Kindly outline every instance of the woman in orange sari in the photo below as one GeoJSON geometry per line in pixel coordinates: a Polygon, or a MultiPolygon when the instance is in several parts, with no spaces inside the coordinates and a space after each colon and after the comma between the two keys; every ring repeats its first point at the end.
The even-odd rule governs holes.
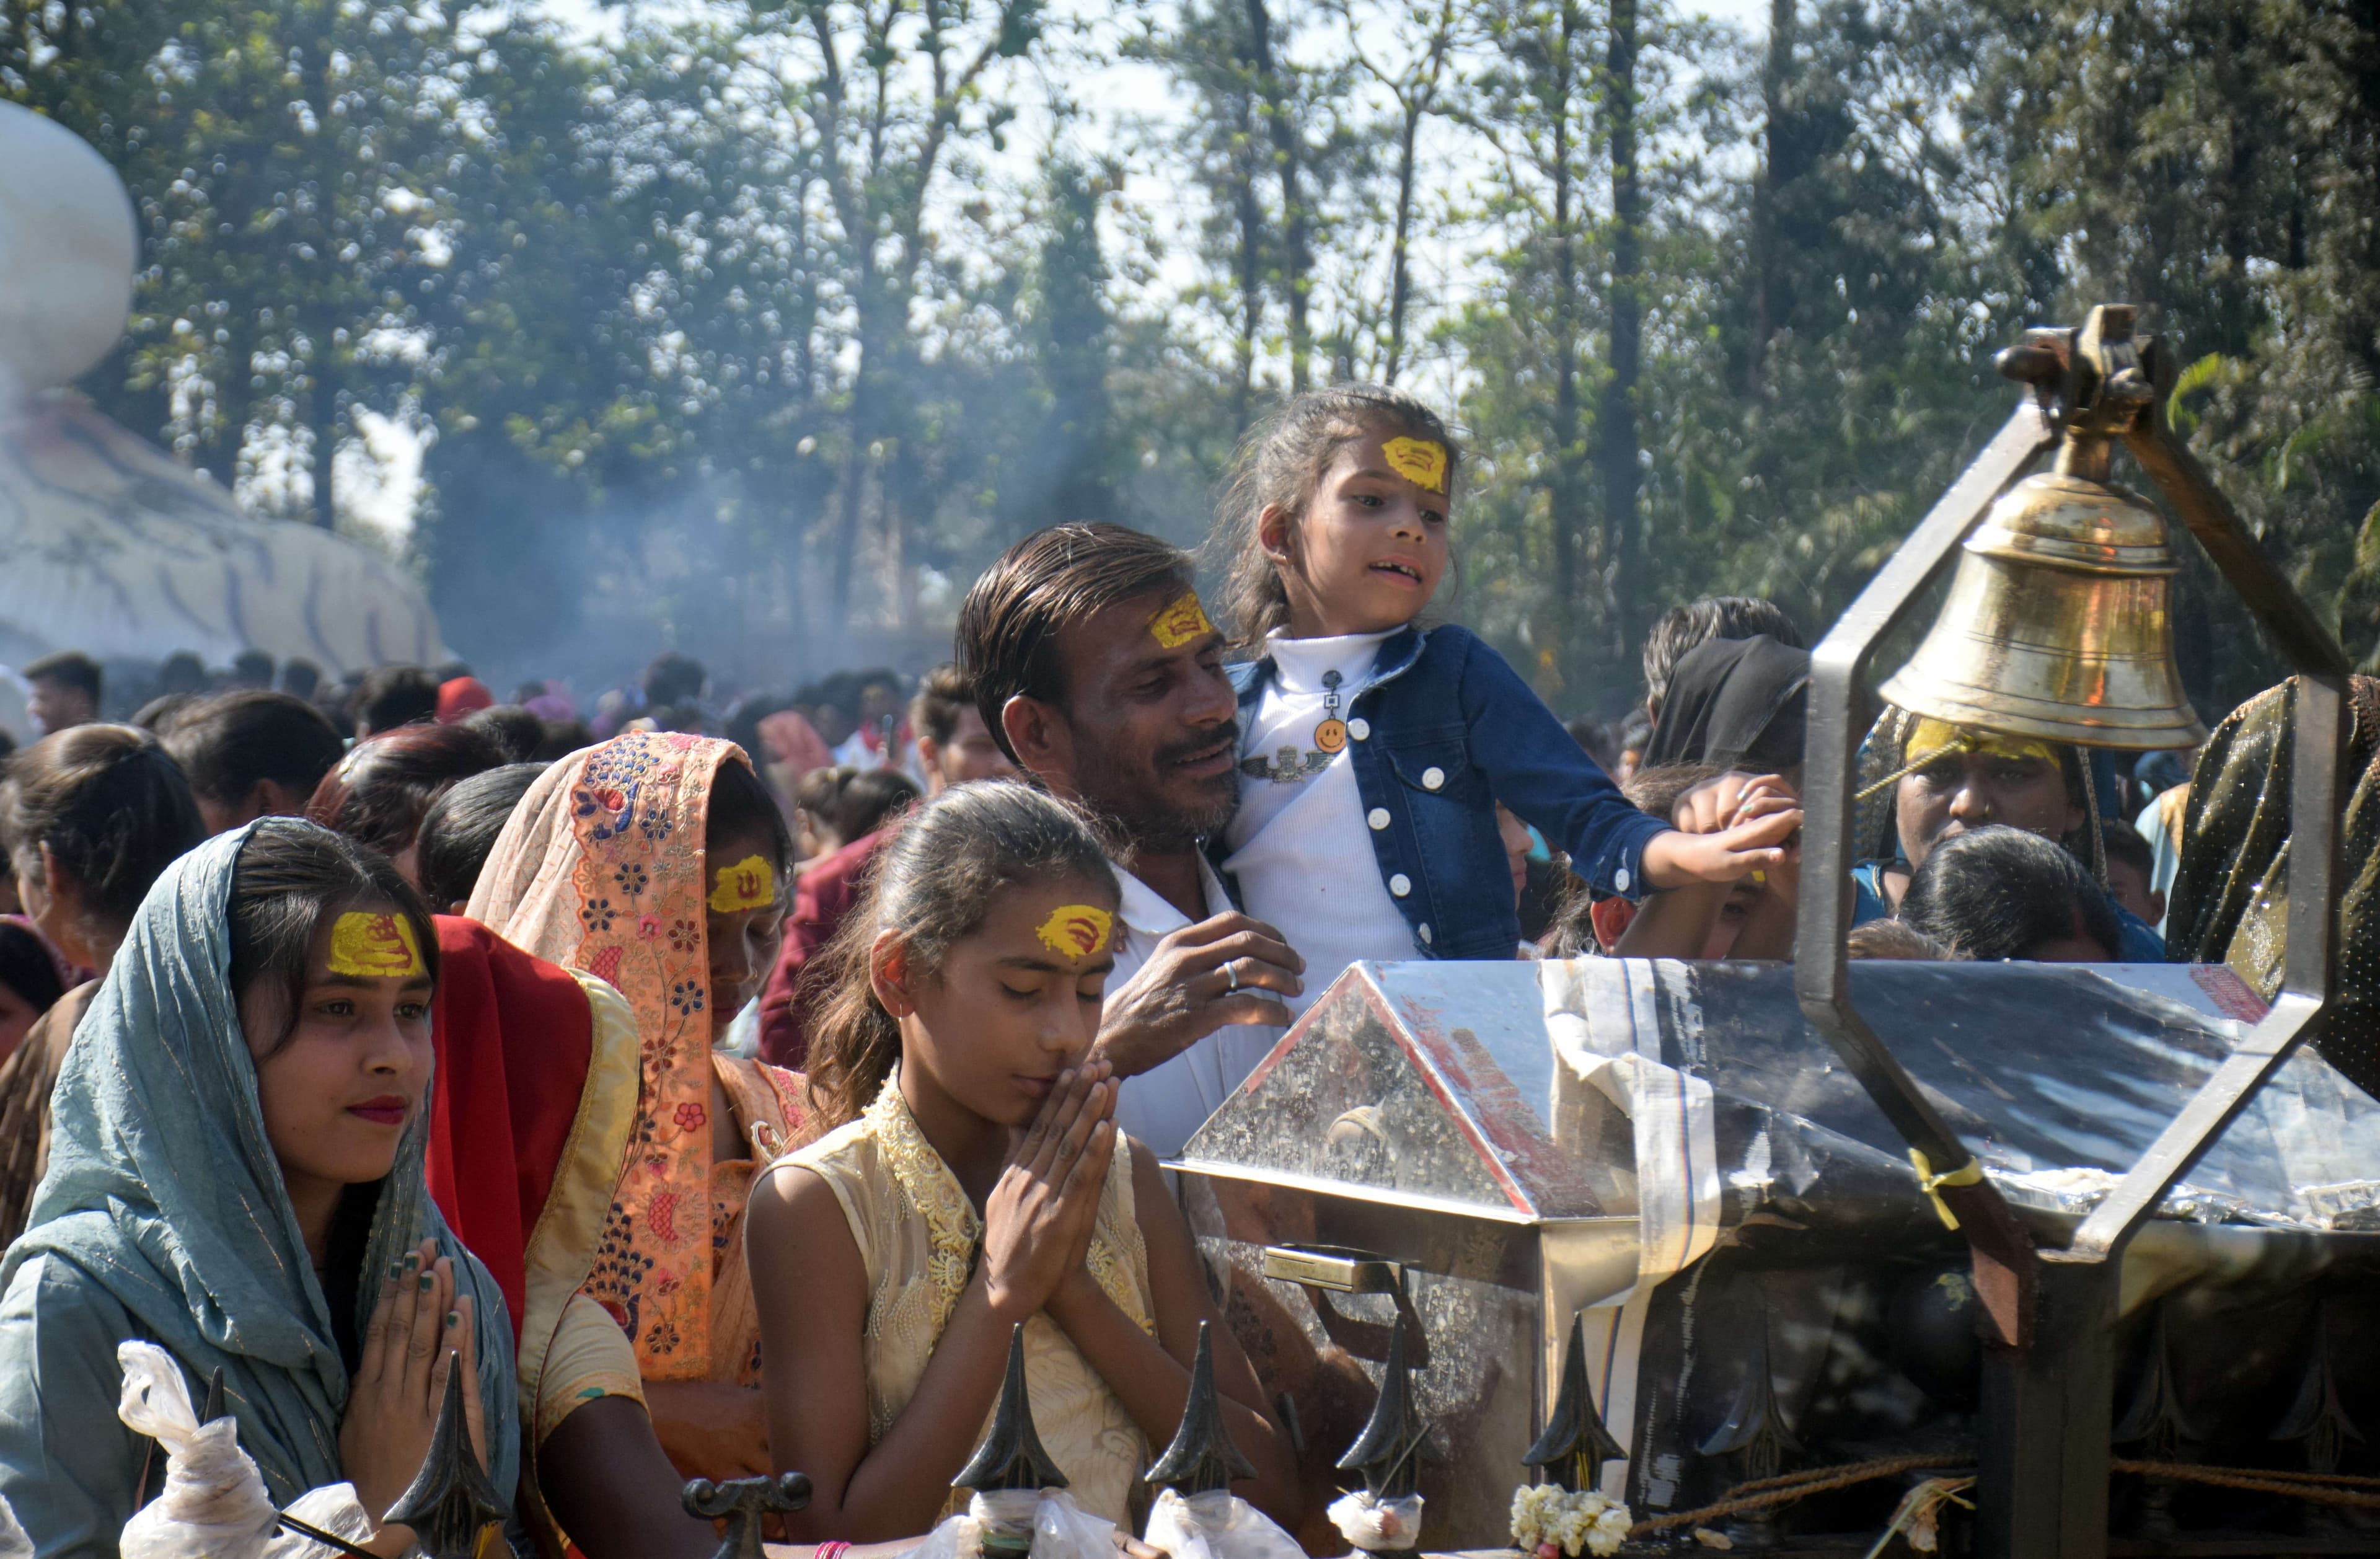
{"type": "Polygon", "coordinates": [[[742,1212],[754,1169],[802,1139],[799,1076],[713,1049],[772,965],[782,933],[791,843],[775,804],[743,753],[730,743],[675,733],[629,733],[555,764],[523,798],[480,877],[468,913],[516,946],[555,964],[589,972],[619,990],[634,1016],[641,1054],[625,1167],[603,1219],[595,1262],[581,1290],[618,1324],[618,1339],[575,1337],[568,1350],[579,1396],[642,1396],[664,1450],[684,1475],[725,1479],[768,1473],[771,1467],[759,1389],[758,1322],[742,1254],[742,1212]]]}

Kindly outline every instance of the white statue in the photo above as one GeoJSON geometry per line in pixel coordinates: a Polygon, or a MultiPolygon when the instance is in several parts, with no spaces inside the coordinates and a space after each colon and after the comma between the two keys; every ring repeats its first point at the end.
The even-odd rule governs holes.
{"type": "Polygon", "coordinates": [[[19,106],[0,102],[0,663],[20,664],[55,649],[153,661],[185,649],[220,665],[246,648],[311,660],[331,675],[389,662],[433,663],[444,656],[435,620],[418,585],[399,568],[358,545],[309,525],[255,519],[242,513],[228,493],[100,414],[67,386],[114,349],[128,318],[137,251],[136,216],[120,178],[92,148],[67,129],[19,106]]]}

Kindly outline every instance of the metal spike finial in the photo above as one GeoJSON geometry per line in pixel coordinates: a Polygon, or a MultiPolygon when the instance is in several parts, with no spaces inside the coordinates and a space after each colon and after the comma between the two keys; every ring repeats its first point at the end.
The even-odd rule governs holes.
{"type": "Polygon", "coordinates": [[[2268,1437],[2275,1442],[2301,1442],[2309,1470],[2324,1474],[2335,1473],[2348,1442],[2361,1443],[2366,1438],[2344,1408],[2330,1358],[2327,1299],[2316,1307],[2313,1348],[2289,1411],[2268,1437]]]}
{"type": "Polygon", "coordinates": [[[1522,1458],[1524,1465],[1542,1470],[1549,1480],[1571,1492],[1593,1487],[1603,1461],[1624,1459],[1624,1454],[1602,1420],[1588,1385],[1581,1317],[1573,1314],[1560,1384],[1543,1432],[1522,1458]]]}
{"type": "Polygon", "coordinates": [[[951,1486],[980,1492],[1064,1488],[1068,1483],[1038,1440],[1032,1419],[1025,1369],[1023,1324],[1013,1327],[1005,1378],[990,1428],[965,1467],[951,1486]]]}
{"type": "Polygon", "coordinates": [[[1406,1321],[1401,1312],[1394,1321],[1378,1397],[1371,1415],[1356,1441],[1336,1464],[1338,1469],[1361,1472],[1367,1490],[1376,1499],[1389,1499],[1415,1492],[1416,1458],[1427,1442],[1427,1431],[1413,1405],[1412,1390],[1406,1361],[1406,1321]]]}
{"type": "Polygon", "coordinates": [[[1184,1497],[1228,1488],[1232,1480],[1255,1478],[1257,1469],[1235,1447],[1223,1420],[1219,1395],[1214,1383],[1210,1321],[1201,1321],[1184,1410],[1173,1441],[1141,1480],[1152,1489],[1171,1488],[1184,1497]]]}
{"type": "Polygon", "coordinates": [[[450,1351],[447,1382],[440,1415],[427,1455],[412,1484],[381,1519],[383,1524],[409,1527],[427,1559],[475,1559],[488,1529],[500,1524],[507,1508],[488,1477],[471,1443],[465,1407],[459,1357],[450,1351]]]}
{"type": "Polygon", "coordinates": [[[1726,1421],[1697,1448],[1702,1455],[1741,1455],[1743,1476],[1749,1481],[1773,1477],[1803,1450],[1788,1425],[1775,1394],[1769,1360],[1767,1313],[1764,1305],[1758,1325],[1754,1329],[1755,1349],[1743,1382],[1726,1421]]]}
{"type": "Polygon", "coordinates": [[[759,1477],[716,1483],[705,1478],[687,1481],[681,1493],[682,1504],[689,1515],[700,1519],[725,1522],[721,1543],[711,1559],[763,1559],[763,1518],[770,1514],[787,1515],[807,1507],[812,1492],[809,1478],[799,1472],[787,1472],[770,1477],[759,1477]]]}

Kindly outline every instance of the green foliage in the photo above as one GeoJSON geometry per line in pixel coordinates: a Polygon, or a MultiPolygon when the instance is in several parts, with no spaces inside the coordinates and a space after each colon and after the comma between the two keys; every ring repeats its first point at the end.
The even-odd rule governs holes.
{"type": "MultiPolygon", "coordinates": [[[[143,220],[133,333],[87,385],[107,410],[273,508],[329,522],[351,502],[314,477],[373,413],[431,440],[415,546],[458,646],[536,672],[615,665],[674,637],[771,681],[792,661],[930,652],[964,584],[998,546],[1046,520],[1099,515],[1196,542],[1234,441],[1274,394],[1336,376],[1384,376],[1447,403],[1477,458],[1456,513],[1463,587],[1444,605],[1498,640],[1564,712],[1617,715],[1636,700],[1634,636],[1663,605],[1717,591],[1767,593],[1819,630],[2004,417],[2013,394],[1988,361],[2022,327],[2129,300],[2182,355],[2175,417],[2258,532],[2362,658],[2380,657],[2380,20],[2346,0],[1772,0],[1769,36],[1752,40],[1635,0],[1632,48],[1616,53],[1610,0],[1190,0],[1087,20],[1034,0],[743,0],[611,14],[601,48],[521,12],[398,0],[0,0],[0,92],[75,128],[122,170],[143,220]],[[1096,120],[1060,83],[1120,55],[1164,85],[1162,100],[1096,120]],[[1633,143],[1637,217],[1618,222],[1614,145],[1633,143]],[[1145,204],[1125,180],[1154,163],[1184,199],[1145,204]],[[1632,303],[1642,335],[1633,382],[1611,367],[1632,303]]],[[[2211,715],[2271,675],[2252,637],[2194,555],[2180,584],[2186,676],[2211,715]]]]}

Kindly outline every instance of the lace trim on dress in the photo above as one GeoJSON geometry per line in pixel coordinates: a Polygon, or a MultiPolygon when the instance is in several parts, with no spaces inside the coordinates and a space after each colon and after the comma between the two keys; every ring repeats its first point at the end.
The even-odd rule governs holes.
{"type": "Polygon", "coordinates": [[[934,1288],[929,1332],[937,1339],[970,1276],[975,1249],[981,1236],[980,1220],[949,1169],[922,1134],[899,1090],[897,1067],[864,1114],[901,1188],[926,1222],[929,1246],[928,1271],[934,1288]]]}

